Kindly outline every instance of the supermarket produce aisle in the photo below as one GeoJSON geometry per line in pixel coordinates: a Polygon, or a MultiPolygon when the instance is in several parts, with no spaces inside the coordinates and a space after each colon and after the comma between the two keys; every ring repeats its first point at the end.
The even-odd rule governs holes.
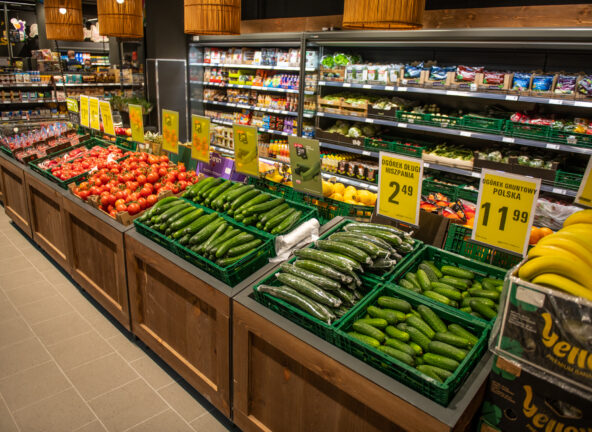
{"type": "Polygon", "coordinates": [[[0,432],[127,431],[167,432],[186,431],[211,432],[233,430],[233,426],[204,399],[196,393],[179,377],[139,342],[130,341],[128,332],[109,319],[93,301],[87,296],[12,224],[0,207],[0,432]]]}

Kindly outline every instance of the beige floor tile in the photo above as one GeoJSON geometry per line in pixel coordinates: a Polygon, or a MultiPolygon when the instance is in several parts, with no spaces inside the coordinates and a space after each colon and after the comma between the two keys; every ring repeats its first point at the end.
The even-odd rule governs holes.
{"type": "Polygon", "coordinates": [[[108,343],[129,362],[136,360],[146,355],[140,348],[123,333],[119,333],[119,334],[113,337],[108,339],[108,343]]]}
{"type": "Polygon", "coordinates": [[[15,343],[25,340],[34,336],[30,330],[28,325],[20,318],[15,318],[10,320],[4,321],[0,327],[0,348],[15,343]]]}
{"type": "Polygon", "coordinates": [[[13,289],[6,290],[6,294],[15,306],[19,307],[27,304],[36,302],[42,299],[56,295],[56,291],[51,284],[44,280],[13,289]]]}
{"type": "Polygon", "coordinates": [[[65,297],[68,301],[73,302],[82,300],[87,301],[87,300],[83,295],[82,291],[76,286],[71,282],[67,282],[62,284],[51,284],[57,292],[65,297]]]}
{"type": "Polygon", "coordinates": [[[102,312],[98,308],[101,306],[95,306],[88,298],[82,297],[78,300],[68,300],[74,308],[76,310],[86,319],[89,321],[93,321],[100,317],[104,318],[102,312]]]}
{"type": "Polygon", "coordinates": [[[0,391],[10,410],[14,411],[43,399],[61,392],[71,387],[70,383],[58,368],[54,362],[48,362],[10,376],[0,380],[0,391]]]}
{"type": "Polygon", "coordinates": [[[89,400],[140,377],[118,354],[113,353],[75,368],[68,371],[67,374],[84,399],[89,400]]]}
{"type": "Polygon", "coordinates": [[[80,427],[92,421],[96,418],[92,412],[72,388],[63,392],[43,400],[14,412],[15,419],[22,431],[39,432],[56,432],[71,431],[80,427]]]}
{"type": "Polygon", "coordinates": [[[27,322],[32,325],[66,314],[72,311],[71,307],[61,296],[57,295],[50,297],[31,303],[19,307],[21,313],[27,322]]]}
{"type": "Polygon", "coordinates": [[[87,333],[92,330],[89,324],[72,308],[72,312],[46,320],[32,326],[33,330],[44,344],[48,346],[84,333],[87,333]]]}
{"type": "Polygon", "coordinates": [[[12,260],[15,257],[19,257],[24,260],[24,257],[18,249],[8,242],[8,239],[5,238],[2,240],[3,246],[0,250],[0,262],[4,262],[8,260],[12,260]]]}
{"type": "Polygon", "coordinates": [[[190,422],[206,412],[207,412],[207,409],[182,387],[176,382],[174,382],[162,388],[158,391],[161,396],[186,420],[190,422]]]}
{"type": "Polygon", "coordinates": [[[193,429],[177,414],[171,410],[167,410],[160,414],[129,429],[128,432],[154,432],[158,431],[175,432],[193,432],[193,429]]]}
{"type": "Polygon", "coordinates": [[[36,338],[31,338],[0,349],[0,378],[2,378],[45,362],[49,361],[50,357],[41,344],[36,338]]]}
{"type": "Polygon", "coordinates": [[[88,318],[87,318],[90,322],[94,329],[102,336],[107,339],[111,338],[120,334],[121,334],[121,330],[113,323],[106,317],[101,314],[99,315],[94,315],[88,318]]]}
{"type": "Polygon", "coordinates": [[[64,284],[70,281],[67,276],[64,275],[61,271],[54,267],[54,268],[47,270],[44,271],[43,274],[47,280],[54,285],[57,285],[64,284]]]}
{"type": "Polygon", "coordinates": [[[149,385],[155,389],[159,389],[173,382],[173,380],[169,374],[158,364],[151,358],[147,356],[144,356],[132,362],[131,366],[147,381],[149,385]]]}
{"type": "Polygon", "coordinates": [[[57,343],[48,347],[48,349],[54,357],[58,364],[65,370],[69,370],[84,363],[94,360],[114,351],[96,332],[91,331],[57,343]]]}
{"type": "Polygon", "coordinates": [[[135,381],[92,400],[89,403],[97,415],[105,425],[109,431],[118,432],[123,431],[151,417],[155,414],[168,408],[159,396],[142,380],[139,379],[135,381]]]}
{"type": "Polygon", "coordinates": [[[35,255],[29,256],[27,258],[35,268],[42,272],[47,270],[52,269],[59,267],[58,265],[44,255],[35,255]]]}
{"type": "Polygon", "coordinates": [[[12,417],[4,401],[0,397],[0,431],[5,432],[18,432],[17,426],[12,417]]]}
{"type": "Polygon", "coordinates": [[[14,319],[19,317],[19,315],[17,311],[12,305],[9,301],[1,301],[0,304],[0,322],[1,322],[14,319]]]}
{"type": "Polygon", "coordinates": [[[2,261],[0,265],[0,275],[10,274],[17,271],[34,269],[34,267],[29,261],[25,259],[21,256],[13,256],[12,258],[2,261]]]}
{"type": "Polygon", "coordinates": [[[17,288],[38,282],[44,281],[43,277],[39,271],[32,269],[27,270],[22,270],[14,272],[4,275],[0,275],[0,285],[5,291],[8,290],[17,288]]]}
{"type": "Polygon", "coordinates": [[[99,420],[96,420],[92,422],[72,432],[106,432],[105,428],[99,420]]]}
{"type": "Polygon", "coordinates": [[[192,422],[191,421],[191,425],[196,432],[225,432],[233,430],[231,423],[227,420],[220,421],[210,413],[207,413],[192,422]]]}

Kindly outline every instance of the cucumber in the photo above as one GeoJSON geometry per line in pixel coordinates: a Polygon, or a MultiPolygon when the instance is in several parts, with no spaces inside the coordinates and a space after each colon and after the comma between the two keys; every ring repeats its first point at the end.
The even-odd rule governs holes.
{"type": "Polygon", "coordinates": [[[415,273],[409,272],[403,277],[407,280],[421,290],[421,287],[417,278],[417,276],[415,273]]]}
{"type": "Polygon", "coordinates": [[[240,234],[235,237],[231,238],[227,240],[219,246],[215,254],[216,258],[221,258],[225,257],[230,249],[237,246],[247,243],[254,240],[254,236],[251,234],[245,232],[241,232],[240,234]]]}
{"type": "Polygon", "coordinates": [[[461,349],[440,341],[431,341],[428,347],[428,351],[433,353],[447,357],[455,360],[461,362],[467,357],[468,351],[461,349]]]}
{"type": "Polygon", "coordinates": [[[388,309],[382,309],[375,306],[369,306],[367,309],[368,314],[374,318],[380,318],[386,320],[390,324],[396,324],[399,320],[399,316],[395,311],[388,309]]]}
{"type": "Polygon", "coordinates": [[[437,282],[439,279],[431,267],[424,263],[420,263],[418,267],[418,270],[422,270],[427,276],[431,283],[432,282],[437,282]]]}
{"type": "Polygon", "coordinates": [[[266,222],[288,209],[290,208],[288,204],[287,203],[283,203],[278,206],[261,215],[260,223],[264,226],[266,222]]]}
{"type": "Polygon", "coordinates": [[[341,289],[341,284],[334,280],[310,271],[295,266],[295,265],[287,263],[283,263],[280,268],[284,272],[293,274],[307,280],[323,289],[328,290],[337,290],[341,289]]]}
{"type": "Polygon", "coordinates": [[[182,236],[187,235],[192,236],[196,234],[200,230],[204,227],[218,218],[218,213],[212,213],[207,215],[206,215],[199,218],[186,227],[181,230],[182,236]]]}
{"type": "Polygon", "coordinates": [[[417,310],[421,316],[424,321],[436,332],[446,332],[447,328],[443,321],[428,307],[423,305],[418,305],[417,310]]]}
{"type": "Polygon", "coordinates": [[[340,318],[346,314],[349,310],[349,308],[344,306],[344,304],[343,303],[341,307],[336,309],[332,309],[333,313],[335,314],[337,318],[340,318]]]}
{"type": "Polygon", "coordinates": [[[417,366],[417,370],[418,370],[427,376],[437,381],[442,383],[443,381],[441,377],[434,371],[433,372],[432,366],[424,364],[422,364],[417,366]]]}
{"type": "Polygon", "coordinates": [[[265,285],[260,285],[256,288],[259,293],[266,293],[272,296],[283,300],[301,309],[312,316],[324,322],[331,323],[335,317],[335,316],[329,309],[305,296],[302,295],[298,292],[290,287],[284,286],[277,287],[265,285]]]}
{"type": "Polygon", "coordinates": [[[443,283],[439,282],[432,282],[431,287],[433,291],[444,296],[452,300],[459,301],[462,299],[462,295],[461,291],[457,289],[443,283]]]}
{"type": "Polygon", "coordinates": [[[496,304],[493,300],[485,298],[479,297],[464,297],[462,301],[461,306],[464,307],[470,307],[470,303],[471,301],[475,301],[483,304],[488,307],[493,308],[497,305],[496,304]]]}
{"type": "Polygon", "coordinates": [[[446,381],[451,375],[452,377],[452,372],[449,371],[438,367],[437,366],[427,365],[428,366],[432,369],[432,371],[436,373],[443,381],[446,381]]]}
{"type": "Polygon", "coordinates": [[[243,213],[247,216],[268,212],[281,204],[285,202],[283,198],[276,198],[269,201],[262,203],[254,205],[244,210],[243,213]]]}
{"type": "Polygon", "coordinates": [[[372,326],[363,322],[357,321],[353,323],[352,328],[357,332],[371,337],[377,340],[381,343],[386,339],[385,335],[383,332],[372,326]]]}
{"type": "Polygon", "coordinates": [[[347,271],[347,274],[351,276],[356,287],[360,287],[362,286],[362,282],[358,275],[352,270],[351,271],[347,271]]]}
{"type": "Polygon", "coordinates": [[[405,315],[405,319],[406,319],[411,316],[416,316],[417,318],[421,318],[421,316],[417,311],[412,309],[409,313],[405,315]]]}
{"type": "Polygon", "coordinates": [[[233,247],[229,249],[226,255],[228,257],[233,257],[245,254],[255,249],[262,244],[262,240],[258,239],[254,239],[246,243],[233,247]]]}
{"type": "Polygon", "coordinates": [[[470,308],[474,311],[478,313],[488,320],[490,320],[496,318],[497,314],[497,312],[492,308],[486,305],[481,302],[475,300],[471,300],[470,303],[470,308]]]}
{"type": "Polygon", "coordinates": [[[175,222],[192,213],[197,210],[199,210],[192,206],[188,206],[190,207],[185,208],[168,218],[166,222],[167,226],[167,228],[171,228],[171,225],[175,222]]]}
{"type": "Polygon", "coordinates": [[[340,288],[332,291],[332,293],[339,297],[342,301],[350,307],[354,306],[356,303],[357,299],[354,294],[350,291],[346,289],[340,287],[340,288]]]}
{"type": "Polygon", "coordinates": [[[214,177],[206,177],[201,180],[190,188],[191,193],[193,197],[205,187],[217,179],[214,177]]]}
{"type": "Polygon", "coordinates": [[[379,346],[378,349],[386,354],[390,356],[411,366],[414,366],[415,364],[413,357],[406,353],[397,349],[384,345],[386,346],[379,346]]]}
{"type": "Polygon", "coordinates": [[[463,307],[459,308],[460,311],[471,314],[473,312],[471,308],[469,307],[471,306],[465,306],[467,307],[463,307]]]}
{"type": "Polygon", "coordinates": [[[397,328],[393,326],[388,326],[384,329],[386,333],[389,337],[397,339],[403,342],[407,342],[411,339],[408,333],[397,328]]]}
{"type": "Polygon", "coordinates": [[[472,285],[471,283],[471,288],[474,288],[483,289],[483,287],[481,283],[477,281],[473,281],[472,285]]]}
{"type": "Polygon", "coordinates": [[[413,357],[417,356],[416,355],[416,351],[407,344],[395,338],[387,338],[385,342],[385,346],[386,345],[399,350],[413,357]]]}
{"type": "Polygon", "coordinates": [[[194,197],[194,201],[197,200],[201,202],[202,201],[206,198],[207,194],[213,190],[219,185],[226,181],[225,179],[219,178],[215,178],[213,181],[207,184],[200,190],[198,192],[194,197]]]}
{"type": "Polygon", "coordinates": [[[268,201],[272,197],[271,196],[265,193],[259,193],[261,194],[255,196],[251,199],[246,202],[236,209],[235,214],[242,214],[244,215],[245,210],[246,210],[255,205],[260,204],[261,204],[268,201]]]}
{"type": "Polygon", "coordinates": [[[236,220],[238,222],[242,222],[244,218],[245,217],[241,214],[235,214],[234,216],[234,220],[236,220]]]}
{"type": "Polygon", "coordinates": [[[149,209],[139,218],[141,222],[147,221],[152,217],[163,212],[167,209],[182,201],[177,197],[170,196],[164,198],[160,200],[156,203],[149,209]]]}
{"type": "Polygon", "coordinates": [[[253,189],[246,192],[242,194],[232,201],[228,210],[227,209],[227,214],[233,215],[235,210],[255,197],[261,194],[261,192],[253,189]]]}
{"type": "Polygon", "coordinates": [[[225,232],[210,244],[204,251],[204,252],[208,254],[215,255],[215,251],[216,251],[218,246],[222,244],[225,241],[237,235],[241,232],[240,230],[232,227],[233,226],[228,226],[225,232]]]}
{"type": "Polygon", "coordinates": [[[396,247],[402,245],[402,239],[398,235],[384,231],[381,231],[373,229],[361,229],[357,228],[353,229],[348,229],[351,224],[345,226],[346,231],[366,233],[379,238],[385,241],[390,245],[396,247]]]}
{"type": "Polygon", "coordinates": [[[504,284],[504,281],[499,279],[487,277],[482,279],[481,283],[486,284],[490,284],[495,287],[495,286],[499,286],[504,284]]]}
{"type": "Polygon", "coordinates": [[[439,282],[444,283],[455,288],[456,288],[460,289],[464,291],[468,288],[470,284],[470,280],[458,278],[446,275],[439,280],[439,282]]]}
{"type": "Polygon", "coordinates": [[[189,241],[191,237],[188,233],[177,240],[178,243],[184,246],[188,245],[189,241]]]}
{"type": "Polygon", "coordinates": [[[436,354],[427,352],[423,355],[423,359],[426,364],[434,366],[453,372],[457,369],[460,364],[459,362],[453,359],[436,354]]]}
{"type": "Polygon", "coordinates": [[[461,337],[466,339],[473,345],[477,344],[479,340],[476,336],[459,325],[457,324],[449,324],[448,326],[448,330],[454,334],[461,337]]]}
{"type": "Polygon", "coordinates": [[[222,207],[225,198],[228,194],[241,187],[245,185],[238,183],[232,182],[231,181],[232,185],[226,189],[219,195],[211,200],[210,204],[210,208],[218,209],[222,207]]]}
{"type": "Polygon", "coordinates": [[[382,239],[373,235],[362,232],[357,231],[357,232],[351,231],[353,232],[347,232],[343,233],[363,240],[374,244],[379,247],[388,251],[392,254],[396,251],[389,243],[382,239]]]}
{"type": "MultiPolygon", "coordinates": [[[[244,254],[232,257],[227,257],[216,260],[216,264],[222,267],[227,267],[241,260],[251,254],[251,251],[249,251],[245,253],[244,254]]],[[[213,259],[211,260],[215,259],[215,256],[210,258],[213,259]]]]}
{"type": "Polygon", "coordinates": [[[204,205],[211,206],[211,202],[222,194],[224,191],[232,186],[232,181],[223,181],[222,183],[208,190],[209,191],[205,194],[205,198],[203,201],[204,205]]]}
{"type": "Polygon", "coordinates": [[[471,280],[475,278],[475,274],[471,271],[458,268],[454,266],[444,265],[440,269],[443,274],[459,278],[467,279],[471,280]]]}
{"type": "Polygon", "coordinates": [[[443,275],[441,271],[435,265],[432,261],[425,260],[420,264],[423,264],[431,268],[431,269],[438,279],[443,277],[443,275]]]}
{"type": "Polygon", "coordinates": [[[294,253],[297,257],[308,259],[323,263],[332,267],[339,271],[349,273],[353,268],[351,264],[352,260],[348,258],[346,259],[340,255],[328,252],[321,251],[309,248],[305,248],[303,249],[295,250],[294,253]]]}
{"type": "Polygon", "coordinates": [[[353,278],[350,276],[340,272],[331,267],[330,266],[317,261],[304,259],[300,259],[294,262],[294,266],[315,273],[337,281],[343,283],[348,284],[352,282],[353,278]]]}
{"type": "Polygon", "coordinates": [[[387,327],[388,323],[387,321],[381,318],[362,318],[357,320],[357,322],[360,322],[365,323],[381,330],[383,330],[387,327]]]}
{"type": "Polygon", "coordinates": [[[392,309],[405,313],[410,312],[412,308],[410,303],[404,300],[392,297],[386,296],[382,296],[377,298],[377,304],[383,308],[392,309]]]}
{"type": "Polygon", "coordinates": [[[358,262],[363,264],[372,265],[372,261],[371,257],[367,253],[360,249],[354,246],[348,244],[337,242],[330,240],[319,240],[314,243],[319,249],[324,251],[337,253],[348,257],[358,262]]]}
{"type": "Polygon", "coordinates": [[[440,294],[434,291],[426,291],[422,293],[424,294],[423,295],[431,299],[436,301],[447,305],[451,305],[451,300],[447,297],[440,294]]]}
{"type": "Polygon", "coordinates": [[[287,209],[270,219],[266,222],[264,226],[264,230],[268,232],[272,231],[275,227],[279,225],[293,213],[297,211],[296,210],[292,208],[288,207],[287,209]]]}
{"type": "Polygon", "coordinates": [[[278,234],[282,234],[291,230],[292,227],[297,224],[301,217],[302,213],[301,211],[293,211],[287,218],[274,228],[271,230],[271,234],[275,235],[278,234]]]}
{"type": "Polygon", "coordinates": [[[363,239],[358,238],[354,235],[349,234],[344,232],[336,233],[329,236],[329,240],[337,241],[348,244],[362,250],[368,254],[372,259],[381,258],[387,258],[389,255],[389,251],[376,245],[373,243],[363,239]]]}
{"type": "Polygon", "coordinates": [[[252,185],[242,185],[242,186],[236,189],[225,195],[224,199],[224,203],[232,203],[234,200],[248,191],[252,190],[255,187],[252,185]]]}
{"type": "Polygon", "coordinates": [[[401,322],[396,325],[396,328],[402,331],[407,332],[407,329],[409,326],[403,322],[401,322]]]}
{"type": "Polygon", "coordinates": [[[214,220],[209,224],[204,227],[194,235],[191,238],[189,242],[190,245],[195,246],[195,245],[199,246],[209,238],[222,223],[224,223],[224,220],[220,218],[214,220]]]}
{"type": "Polygon", "coordinates": [[[354,222],[346,225],[345,229],[346,231],[358,229],[369,229],[387,232],[400,236],[403,236],[407,233],[393,226],[373,223],[354,222]]]}
{"type": "Polygon", "coordinates": [[[435,332],[424,320],[413,315],[408,317],[405,322],[409,325],[419,330],[431,340],[435,336],[435,332]]]}
{"type": "Polygon", "coordinates": [[[281,283],[289,286],[295,289],[299,292],[322,304],[332,307],[339,307],[343,301],[336,296],[327,292],[306,280],[294,275],[286,273],[277,273],[276,277],[281,283]]]}
{"type": "Polygon", "coordinates": [[[420,269],[418,269],[416,273],[417,280],[420,286],[423,291],[427,291],[431,289],[431,283],[429,278],[424,270],[420,269]]]}
{"type": "Polygon", "coordinates": [[[411,291],[421,294],[422,292],[421,288],[418,287],[412,283],[405,279],[402,279],[398,282],[400,286],[411,291]]]}
{"type": "Polygon", "coordinates": [[[423,351],[427,351],[430,340],[423,332],[411,325],[407,325],[403,331],[407,332],[410,336],[410,340],[415,343],[421,347],[423,351]]]}
{"type": "Polygon", "coordinates": [[[172,223],[169,228],[174,231],[173,238],[176,239],[181,237],[187,234],[183,233],[185,227],[189,226],[195,221],[202,217],[204,213],[203,209],[196,209],[185,217],[172,223]]]}
{"type": "MultiPolygon", "coordinates": [[[[415,350],[416,354],[416,356],[421,356],[423,353],[423,349],[416,343],[411,341],[411,342],[408,343],[410,347],[411,347],[415,350]]],[[[416,360],[417,363],[418,361],[418,365],[421,358],[422,357],[417,357],[416,360]]]]}
{"type": "Polygon", "coordinates": [[[153,218],[154,222],[155,225],[159,225],[165,222],[170,217],[188,206],[190,205],[184,201],[182,201],[167,209],[167,210],[153,218]]]}
{"type": "Polygon", "coordinates": [[[227,222],[222,222],[218,227],[207,240],[203,243],[201,248],[200,249],[202,254],[206,251],[209,246],[218,238],[221,237],[226,230],[228,226],[227,222]]]}
{"type": "Polygon", "coordinates": [[[496,302],[498,301],[500,297],[500,293],[497,291],[492,291],[488,290],[478,289],[469,288],[468,291],[471,296],[476,297],[481,297],[490,299],[496,302]]]}
{"type": "Polygon", "coordinates": [[[361,342],[371,346],[375,348],[377,348],[380,346],[380,342],[377,340],[367,335],[355,332],[348,332],[348,335],[356,339],[361,342]]]}

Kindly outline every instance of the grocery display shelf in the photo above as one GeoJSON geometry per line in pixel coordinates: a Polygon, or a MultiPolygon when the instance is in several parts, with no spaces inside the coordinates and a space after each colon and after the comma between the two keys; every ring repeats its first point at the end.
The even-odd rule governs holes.
{"type": "Polygon", "coordinates": [[[4,123],[30,122],[39,122],[55,120],[60,120],[67,119],[68,117],[65,113],[64,115],[60,115],[52,117],[36,117],[28,118],[24,117],[16,119],[14,118],[10,119],[4,118],[0,118],[0,120],[4,123]]]}
{"type": "Polygon", "coordinates": [[[45,88],[47,87],[51,87],[52,85],[51,83],[39,82],[32,82],[28,83],[16,83],[4,84],[0,84],[0,89],[22,88],[30,88],[41,87],[45,88]]]}
{"type": "Polygon", "coordinates": [[[136,86],[139,87],[145,85],[142,83],[122,83],[124,84],[118,83],[56,83],[56,87],[121,87],[122,85],[125,87],[132,87],[136,86]]]}
{"type": "Polygon", "coordinates": [[[284,110],[275,109],[260,107],[253,105],[238,103],[234,103],[215,101],[206,100],[198,99],[192,99],[193,102],[197,102],[210,104],[214,105],[225,106],[235,108],[247,109],[285,115],[297,116],[298,114],[297,112],[284,110]]]}
{"type": "MultiPolygon", "coordinates": [[[[300,66],[287,66],[265,65],[241,64],[218,64],[208,63],[190,62],[189,66],[217,67],[231,68],[254,69],[278,70],[289,71],[300,71],[300,66]]],[[[313,72],[317,70],[314,68],[306,68],[306,72],[313,72]]]]}
{"type": "Polygon", "coordinates": [[[379,152],[373,151],[368,150],[362,147],[353,147],[344,145],[325,142],[319,142],[321,148],[334,149],[332,150],[344,151],[350,153],[359,154],[364,156],[368,156],[378,158],[379,156],[379,152]]]}
{"type": "MultiPolygon", "coordinates": [[[[277,88],[258,86],[249,85],[229,84],[215,83],[200,81],[191,80],[190,83],[193,84],[229,88],[252,89],[262,91],[278,92],[285,93],[289,93],[298,94],[300,90],[296,89],[291,89],[277,88]]],[[[311,91],[305,91],[304,94],[311,95],[315,93],[311,91]]]]}
{"type": "Polygon", "coordinates": [[[44,99],[42,100],[18,101],[0,101],[0,104],[7,105],[12,105],[29,104],[33,104],[54,103],[65,103],[65,100],[61,101],[57,99],[44,99]]]}
{"type": "Polygon", "coordinates": [[[350,177],[336,173],[322,171],[322,175],[325,179],[334,177],[339,179],[342,183],[360,188],[366,189],[376,193],[378,190],[378,186],[374,183],[350,177]]]}
{"type": "MultiPolygon", "coordinates": [[[[291,134],[287,132],[280,131],[263,128],[257,128],[259,132],[267,133],[285,136],[298,136],[295,134],[291,134]]],[[[227,126],[232,126],[234,123],[231,121],[216,119],[211,118],[211,122],[214,123],[227,126]]]]}
{"type": "Polygon", "coordinates": [[[508,101],[537,103],[544,104],[569,106],[587,108],[592,107],[592,102],[588,101],[550,98],[534,96],[527,96],[499,93],[472,91],[463,91],[448,89],[443,89],[429,88],[410,86],[384,85],[366,84],[326,81],[319,81],[318,85],[322,87],[332,87],[379,90],[385,91],[417,93],[463,97],[508,101]]]}
{"type": "Polygon", "coordinates": [[[592,148],[586,148],[574,146],[558,144],[541,141],[513,137],[509,137],[502,135],[477,132],[448,128],[422,125],[405,122],[400,122],[381,119],[377,119],[355,116],[322,112],[316,112],[317,116],[358,122],[362,122],[406,129],[470,138],[507,143],[567,152],[592,155],[592,148]]]}

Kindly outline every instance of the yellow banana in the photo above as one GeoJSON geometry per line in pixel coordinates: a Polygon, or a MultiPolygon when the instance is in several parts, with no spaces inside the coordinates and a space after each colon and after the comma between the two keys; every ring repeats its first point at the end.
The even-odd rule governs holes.
{"type": "MultiPolygon", "coordinates": [[[[584,247],[579,243],[571,239],[560,235],[554,234],[545,237],[538,242],[536,247],[531,250],[531,251],[538,247],[546,246],[550,246],[562,249],[567,251],[577,256],[589,266],[592,267],[592,254],[584,247]]],[[[529,254],[530,257],[530,251],[529,254]]]]}
{"type": "Polygon", "coordinates": [[[558,256],[554,257],[550,256],[544,256],[531,259],[521,266],[519,270],[519,277],[524,280],[531,281],[537,276],[544,273],[555,273],[571,279],[577,282],[587,288],[592,290],[592,269],[588,266],[583,266],[566,258],[558,256]]]}
{"type": "Polygon", "coordinates": [[[532,281],[533,283],[561,290],[573,295],[587,299],[592,301],[592,290],[590,290],[568,278],[552,273],[544,273],[535,277],[532,281]]]}
{"type": "Polygon", "coordinates": [[[588,255],[592,254],[592,243],[588,237],[582,235],[566,231],[564,232],[558,232],[548,236],[542,238],[537,244],[552,244],[558,239],[563,238],[568,239],[579,244],[581,246],[586,249],[588,255]]]}
{"type": "Polygon", "coordinates": [[[571,225],[565,227],[558,231],[559,232],[570,232],[589,236],[588,239],[592,240],[592,224],[580,223],[571,225]]]}
{"type": "Polygon", "coordinates": [[[592,267],[590,264],[581,258],[576,254],[572,252],[553,245],[540,245],[536,244],[538,245],[529,250],[528,254],[528,258],[532,258],[544,256],[558,257],[563,257],[573,261],[585,267],[588,266],[592,267]]]}
{"type": "Polygon", "coordinates": [[[563,227],[565,227],[576,224],[584,223],[588,224],[592,224],[592,209],[587,209],[585,210],[579,211],[569,216],[564,222],[563,227]]]}

